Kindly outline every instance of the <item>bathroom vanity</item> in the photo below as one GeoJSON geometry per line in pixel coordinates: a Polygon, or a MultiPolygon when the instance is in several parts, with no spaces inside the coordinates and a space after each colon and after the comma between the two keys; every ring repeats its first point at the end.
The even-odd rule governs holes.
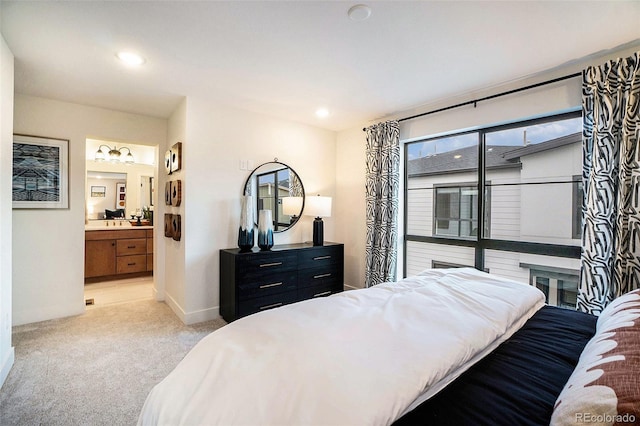
{"type": "Polygon", "coordinates": [[[119,226],[116,221],[114,226],[86,226],[85,231],[85,283],[89,283],[148,275],[153,275],[153,226],[132,226],[128,223],[119,226]]]}

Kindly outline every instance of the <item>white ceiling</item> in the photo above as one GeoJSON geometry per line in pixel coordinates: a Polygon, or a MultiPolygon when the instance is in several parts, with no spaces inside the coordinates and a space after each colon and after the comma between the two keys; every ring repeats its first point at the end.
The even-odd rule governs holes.
{"type": "Polygon", "coordinates": [[[45,1],[1,1],[1,31],[15,58],[15,92],[159,117],[168,117],[184,96],[195,96],[233,107],[263,113],[334,130],[359,126],[369,121],[457,95],[517,80],[596,53],[640,40],[640,1],[498,2],[468,1],[367,1],[373,12],[367,21],[357,22],[348,19],[347,10],[360,1],[45,1]],[[132,48],[146,57],[146,65],[136,69],[124,67],[115,58],[116,51],[132,48]],[[313,114],[322,105],[330,110],[330,116],[322,121],[313,114]]]}

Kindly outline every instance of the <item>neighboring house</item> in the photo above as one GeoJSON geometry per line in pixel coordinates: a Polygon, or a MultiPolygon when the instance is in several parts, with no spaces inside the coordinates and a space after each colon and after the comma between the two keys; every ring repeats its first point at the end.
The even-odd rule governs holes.
{"type": "MultiPolygon", "coordinates": [[[[485,153],[486,187],[484,237],[490,239],[580,246],[581,181],[581,133],[575,133],[539,143],[520,146],[487,145],[485,153]]],[[[478,234],[478,149],[475,145],[414,159],[407,161],[407,234],[416,235],[475,240],[478,234]]],[[[575,259],[544,256],[504,251],[487,251],[485,266],[490,272],[520,281],[529,282],[544,291],[550,304],[569,307],[574,306],[579,273],[579,261],[575,259]]],[[[457,265],[474,266],[474,253],[468,247],[425,243],[409,242],[407,249],[407,275],[412,275],[425,268],[457,265]]]]}

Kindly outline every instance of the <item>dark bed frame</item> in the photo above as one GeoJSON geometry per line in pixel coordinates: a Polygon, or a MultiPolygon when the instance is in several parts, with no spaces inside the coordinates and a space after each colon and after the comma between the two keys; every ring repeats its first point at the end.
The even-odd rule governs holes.
{"type": "Polygon", "coordinates": [[[597,317],[576,311],[549,306],[544,306],[515,334],[437,394],[397,420],[394,425],[492,425],[549,425],[555,402],[574,369],[584,347],[594,334],[597,317]]]}

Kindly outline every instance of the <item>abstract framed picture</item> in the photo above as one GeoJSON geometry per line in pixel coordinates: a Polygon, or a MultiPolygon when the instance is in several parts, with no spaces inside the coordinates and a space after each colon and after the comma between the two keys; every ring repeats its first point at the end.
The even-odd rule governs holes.
{"type": "Polygon", "coordinates": [[[14,209],[69,209],[69,162],[68,158],[69,140],[14,134],[13,150],[12,200],[14,209]]]}

